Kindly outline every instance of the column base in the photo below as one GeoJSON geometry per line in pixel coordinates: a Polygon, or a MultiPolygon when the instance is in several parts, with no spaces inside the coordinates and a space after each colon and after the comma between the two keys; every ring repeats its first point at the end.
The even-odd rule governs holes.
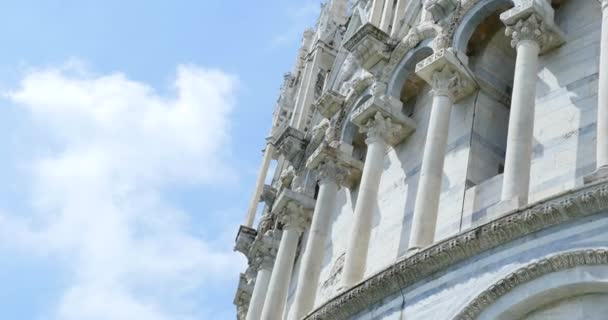
{"type": "Polygon", "coordinates": [[[503,200],[492,206],[487,209],[487,215],[490,217],[495,218],[518,210],[523,207],[527,205],[528,202],[522,201],[520,197],[515,197],[508,200],[503,200]]]}
{"type": "Polygon", "coordinates": [[[584,177],[583,178],[584,184],[589,184],[608,179],[608,166],[604,166],[597,169],[592,173],[584,177]]]}

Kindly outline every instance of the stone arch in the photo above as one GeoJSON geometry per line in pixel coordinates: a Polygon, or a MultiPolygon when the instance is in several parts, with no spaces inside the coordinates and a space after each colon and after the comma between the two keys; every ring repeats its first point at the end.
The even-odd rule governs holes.
{"type": "Polygon", "coordinates": [[[452,47],[461,52],[466,52],[469,41],[477,28],[485,19],[498,10],[502,8],[509,8],[515,5],[515,0],[470,0],[464,5],[458,18],[456,21],[456,28],[454,31],[452,39],[452,47]]]}
{"type": "Polygon", "coordinates": [[[414,48],[408,51],[394,68],[387,84],[387,95],[400,100],[401,91],[407,80],[415,71],[416,64],[421,60],[433,54],[432,42],[433,38],[427,38],[414,48]]]}
{"type": "Polygon", "coordinates": [[[545,305],[571,297],[597,293],[608,294],[608,249],[604,248],[564,252],[545,258],[521,268],[496,282],[472,300],[454,319],[458,320],[491,319],[502,320],[517,319],[545,305]]]}
{"type": "Polygon", "coordinates": [[[360,95],[352,102],[346,105],[344,119],[342,128],[340,128],[340,141],[352,144],[358,129],[356,125],[350,121],[350,115],[359,107],[372,97],[369,87],[364,93],[360,95]]]}

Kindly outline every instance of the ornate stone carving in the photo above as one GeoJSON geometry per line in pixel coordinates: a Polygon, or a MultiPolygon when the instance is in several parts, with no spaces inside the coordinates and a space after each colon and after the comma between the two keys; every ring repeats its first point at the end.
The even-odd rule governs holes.
{"type": "Polygon", "coordinates": [[[446,17],[456,8],[459,1],[455,0],[427,0],[424,4],[424,8],[432,15],[434,20],[437,21],[442,19],[446,17]]]}
{"type": "Polygon", "coordinates": [[[436,95],[446,95],[450,97],[452,101],[456,102],[472,93],[476,89],[476,85],[469,72],[458,59],[456,55],[452,49],[442,49],[420,62],[416,66],[416,74],[432,86],[436,95]]]}
{"type": "Polygon", "coordinates": [[[412,133],[415,129],[415,122],[411,119],[403,114],[401,110],[401,102],[389,96],[384,95],[380,97],[374,96],[367,101],[351,114],[351,121],[357,125],[363,133],[367,133],[368,137],[382,138],[386,140],[389,144],[393,145],[397,144],[412,133]]]}
{"type": "Polygon", "coordinates": [[[264,235],[255,239],[251,246],[249,254],[251,258],[251,266],[254,270],[258,271],[262,269],[271,270],[275,260],[278,249],[280,238],[275,234],[280,232],[276,230],[267,231],[264,235]]]}
{"type": "Polygon", "coordinates": [[[478,227],[446,239],[420,251],[412,256],[405,257],[354,287],[329,300],[305,318],[310,320],[333,319],[346,319],[365,308],[378,302],[403,288],[407,287],[435,273],[488,250],[522,237],[550,227],[608,210],[608,182],[590,185],[540,201],[525,208],[511,213],[478,227]]]}
{"type": "Polygon", "coordinates": [[[278,197],[272,210],[273,214],[276,214],[279,220],[284,226],[286,228],[293,228],[302,231],[309,225],[312,217],[312,213],[315,204],[315,200],[304,194],[293,191],[285,188],[278,197]]]}
{"type": "Polygon", "coordinates": [[[233,303],[237,308],[237,316],[239,320],[245,320],[247,312],[253,291],[253,283],[248,278],[246,274],[241,273],[239,278],[239,282],[233,303]]]}
{"type": "Polygon", "coordinates": [[[265,203],[268,207],[272,207],[274,202],[276,198],[277,190],[273,187],[269,185],[264,185],[263,190],[261,196],[261,200],[265,202],[265,203]]]}
{"type": "Polygon", "coordinates": [[[357,30],[357,32],[349,39],[344,44],[344,48],[353,54],[353,55],[364,69],[369,70],[379,62],[383,60],[388,60],[390,56],[390,53],[394,47],[393,41],[390,36],[371,23],[367,23],[357,30]]]}
{"type": "Polygon", "coordinates": [[[363,165],[362,162],[355,159],[341,150],[333,144],[322,143],[309,158],[307,161],[306,166],[309,170],[316,171],[321,179],[328,177],[335,180],[340,185],[348,187],[352,186],[360,177],[363,165]]]}
{"type": "Polygon", "coordinates": [[[251,246],[258,232],[254,229],[246,226],[241,225],[237,234],[234,250],[243,253],[247,258],[251,246]]]}
{"type": "Polygon", "coordinates": [[[501,14],[500,18],[506,26],[506,35],[512,38],[511,45],[515,48],[522,41],[534,41],[539,45],[541,54],[549,51],[560,45],[564,42],[564,37],[562,33],[554,23],[554,13],[548,1],[522,0],[519,4],[510,10],[501,14]]]}
{"type": "Polygon", "coordinates": [[[320,97],[315,104],[316,108],[324,118],[330,118],[334,116],[344,104],[345,98],[344,96],[336,92],[331,90],[327,90],[320,97]]]}
{"type": "Polygon", "coordinates": [[[260,222],[258,228],[258,236],[263,236],[267,232],[273,229],[276,221],[276,216],[270,213],[267,213],[261,217],[260,222]]]}
{"type": "Polygon", "coordinates": [[[580,250],[561,253],[555,255],[538,261],[521,268],[498,281],[474,299],[453,319],[458,320],[474,320],[489,306],[516,287],[520,285],[538,278],[547,274],[574,268],[578,266],[591,265],[608,265],[608,249],[590,249],[588,250],[580,250]]]}
{"type": "Polygon", "coordinates": [[[285,158],[296,170],[300,168],[304,155],[306,148],[307,143],[304,133],[292,127],[286,127],[283,132],[279,135],[273,143],[279,153],[285,157],[285,158]]]}

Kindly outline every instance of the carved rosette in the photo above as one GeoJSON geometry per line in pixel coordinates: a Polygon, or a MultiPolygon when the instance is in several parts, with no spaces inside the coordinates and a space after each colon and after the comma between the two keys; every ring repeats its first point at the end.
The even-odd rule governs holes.
{"type": "Polygon", "coordinates": [[[278,197],[272,210],[273,214],[276,214],[280,222],[284,225],[284,229],[294,229],[303,232],[310,224],[315,203],[314,199],[302,193],[296,192],[285,188],[278,197]]]}
{"type": "Polygon", "coordinates": [[[441,95],[448,96],[453,102],[457,102],[474,92],[477,87],[469,72],[458,59],[452,48],[442,49],[418,63],[416,66],[416,74],[426,81],[433,88],[435,95],[441,95]]]}
{"type": "Polygon", "coordinates": [[[554,23],[554,12],[550,4],[546,1],[522,0],[521,3],[510,10],[501,14],[500,18],[506,26],[506,35],[512,38],[511,45],[515,48],[523,41],[532,41],[538,44],[540,49],[541,54],[549,51],[564,43],[564,35],[554,23]]]}
{"type": "Polygon", "coordinates": [[[258,238],[252,243],[251,248],[249,255],[251,258],[251,267],[256,271],[263,269],[268,270],[272,270],[278,249],[279,242],[279,238],[277,235],[278,231],[274,230],[270,231],[258,238]]]}
{"type": "Polygon", "coordinates": [[[359,62],[362,68],[369,70],[382,60],[388,60],[390,57],[390,53],[394,46],[393,42],[389,35],[377,27],[370,23],[368,23],[358,29],[356,33],[344,43],[344,48],[353,54],[353,55],[359,62]]]}
{"type": "Polygon", "coordinates": [[[363,165],[361,161],[355,159],[347,153],[332,145],[323,142],[308,159],[306,166],[309,170],[316,171],[321,180],[324,179],[331,179],[337,182],[339,185],[349,187],[356,183],[360,177],[363,165]]]}
{"type": "Polygon", "coordinates": [[[390,145],[395,145],[399,143],[408,136],[412,134],[415,129],[415,122],[410,118],[404,115],[401,110],[401,102],[391,97],[385,95],[380,97],[374,96],[367,101],[351,114],[351,121],[357,125],[362,133],[366,133],[370,142],[374,139],[383,139],[390,145]]]}

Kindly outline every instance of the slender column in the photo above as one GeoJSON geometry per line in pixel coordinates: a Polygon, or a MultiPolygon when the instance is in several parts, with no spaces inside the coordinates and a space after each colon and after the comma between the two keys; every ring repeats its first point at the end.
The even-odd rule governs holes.
{"type": "Polygon", "coordinates": [[[260,318],[269,283],[272,269],[263,267],[258,270],[257,274],[254,288],[247,315],[246,320],[259,320],[260,318]]]}
{"type": "Polygon", "coordinates": [[[245,225],[248,227],[252,227],[260,200],[269,166],[274,153],[274,148],[269,142],[266,146],[261,166],[260,167],[255,187],[253,196],[251,200],[245,225]]]}
{"type": "Polygon", "coordinates": [[[518,207],[527,204],[528,199],[532,151],[535,108],[536,83],[538,68],[538,56],[540,52],[540,41],[543,34],[542,23],[534,14],[527,18],[519,20],[516,24],[507,27],[507,35],[512,36],[512,45],[516,48],[517,54],[510,111],[504,174],[501,201],[513,201],[518,207]]]}
{"type": "Polygon", "coordinates": [[[381,23],[379,28],[384,31],[388,33],[389,31],[390,24],[392,23],[394,11],[393,13],[393,0],[385,0],[385,3],[382,15],[381,23]]]}
{"type": "Polygon", "coordinates": [[[336,197],[340,184],[343,184],[348,174],[348,169],[344,166],[338,163],[336,158],[331,160],[322,162],[319,166],[315,166],[315,168],[321,178],[319,182],[319,193],[314,211],[308,239],[302,260],[301,269],[298,278],[298,285],[295,296],[294,304],[290,315],[290,319],[297,320],[301,319],[313,308],[317,292],[320,272],[324,254],[324,247],[328,236],[331,223],[331,217],[335,210],[336,204],[336,197]]]}
{"type": "Polygon", "coordinates": [[[448,66],[442,70],[435,72],[433,76],[433,84],[434,96],[429,123],[417,191],[409,244],[409,251],[415,251],[433,243],[435,233],[441,189],[443,170],[449,130],[451,111],[454,100],[450,90],[457,81],[457,76],[448,66]]]}
{"type": "Polygon", "coordinates": [[[251,260],[251,266],[257,273],[253,291],[248,310],[246,320],[259,320],[260,318],[270,280],[271,274],[277,251],[277,243],[278,239],[275,238],[275,231],[273,229],[260,237],[259,237],[252,243],[250,252],[251,260]]]}
{"type": "Polygon", "coordinates": [[[373,0],[372,6],[369,19],[370,23],[378,27],[380,26],[381,21],[382,17],[383,9],[385,5],[385,0],[373,0]]]}
{"type": "Polygon", "coordinates": [[[406,10],[407,2],[406,0],[397,0],[393,16],[393,21],[392,25],[391,34],[390,32],[391,37],[396,38],[398,35],[399,30],[401,26],[401,22],[403,19],[405,15],[406,10]]]}
{"type": "Polygon", "coordinates": [[[598,104],[597,129],[597,156],[596,165],[598,170],[603,169],[608,171],[608,0],[599,0],[601,4],[603,13],[602,17],[601,46],[599,73],[598,104]]]}
{"type": "Polygon", "coordinates": [[[351,287],[363,278],[366,267],[367,254],[372,226],[372,221],[373,213],[377,204],[377,196],[379,184],[383,169],[384,158],[388,146],[387,137],[394,129],[390,118],[385,118],[379,111],[374,117],[367,122],[366,127],[360,129],[367,133],[366,143],[368,147],[358,194],[347,251],[346,251],[343,275],[343,287],[351,287]]]}
{"type": "Polygon", "coordinates": [[[287,295],[294,263],[298,240],[306,225],[310,222],[309,215],[302,207],[291,201],[286,206],[280,219],[284,222],[284,228],[272,274],[270,280],[267,294],[261,316],[261,320],[278,320],[283,318],[287,295]]]}

